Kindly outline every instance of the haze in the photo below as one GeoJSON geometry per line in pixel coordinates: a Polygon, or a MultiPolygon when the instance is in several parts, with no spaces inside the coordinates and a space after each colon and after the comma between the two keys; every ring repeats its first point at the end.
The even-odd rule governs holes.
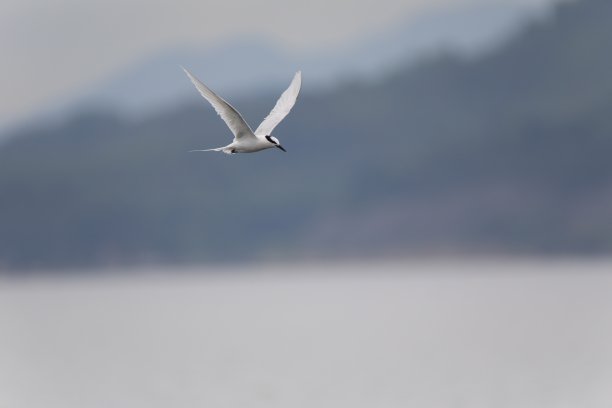
{"type": "MultiPolygon", "coordinates": [[[[269,0],[258,2],[240,2],[179,0],[171,3],[165,1],[119,0],[81,2],[72,0],[27,1],[7,0],[0,5],[0,48],[5,51],[0,79],[0,94],[7,96],[0,100],[0,119],[5,122],[25,115],[36,107],[52,105],[56,96],[76,93],[127,65],[157,51],[186,44],[196,44],[207,47],[238,38],[254,37],[263,39],[295,53],[319,51],[349,44],[370,33],[378,32],[390,25],[435,8],[459,7],[475,3],[475,0],[382,0],[289,2],[278,0],[269,0]]],[[[528,8],[541,8],[554,0],[520,0],[528,8]]],[[[488,0],[492,3],[516,5],[517,0],[488,0]]]]}

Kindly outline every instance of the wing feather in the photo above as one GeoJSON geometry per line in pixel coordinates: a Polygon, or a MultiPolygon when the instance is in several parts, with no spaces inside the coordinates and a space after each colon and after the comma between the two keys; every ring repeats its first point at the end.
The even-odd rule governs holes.
{"type": "Polygon", "coordinates": [[[271,135],[273,130],[288,114],[294,105],[298,96],[301,86],[301,71],[298,71],[295,75],[289,87],[285,90],[276,103],[273,109],[257,128],[254,135],[261,136],[271,135]]]}
{"type": "Polygon", "coordinates": [[[230,129],[236,139],[253,135],[252,130],[236,109],[223,99],[217,95],[192,74],[188,70],[183,67],[181,67],[199,92],[213,107],[217,113],[224,121],[230,129]]]}

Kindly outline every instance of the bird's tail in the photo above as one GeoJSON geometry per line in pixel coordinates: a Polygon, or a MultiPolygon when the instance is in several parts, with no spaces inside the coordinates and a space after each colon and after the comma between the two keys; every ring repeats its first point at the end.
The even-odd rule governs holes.
{"type": "Polygon", "coordinates": [[[229,155],[236,153],[235,149],[231,147],[227,146],[222,147],[209,149],[197,150],[191,150],[188,152],[204,152],[211,151],[222,152],[229,155]]]}
{"type": "Polygon", "coordinates": [[[216,148],[200,150],[191,150],[188,152],[198,152],[215,151],[223,151],[223,147],[219,147],[221,148],[216,148]]]}

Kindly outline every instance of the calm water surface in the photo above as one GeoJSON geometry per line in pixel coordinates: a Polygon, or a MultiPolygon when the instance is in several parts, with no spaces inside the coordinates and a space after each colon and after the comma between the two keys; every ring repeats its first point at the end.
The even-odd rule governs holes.
{"type": "Polygon", "coordinates": [[[20,408],[293,407],[365,407],[610,407],[612,400],[612,262],[460,262],[435,263],[419,262],[377,264],[226,269],[206,272],[164,270],[147,277],[118,272],[111,277],[0,280],[0,408],[20,408]]]}

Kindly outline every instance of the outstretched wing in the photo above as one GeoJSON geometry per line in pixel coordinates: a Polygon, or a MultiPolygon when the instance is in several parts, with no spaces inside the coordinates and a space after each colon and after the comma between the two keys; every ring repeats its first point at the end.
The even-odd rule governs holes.
{"type": "Polygon", "coordinates": [[[262,122],[255,131],[255,135],[260,136],[270,135],[274,128],[283,120],[293,107],[295,103],[301,87],[301,71],[298,71],[295,75],[289,87],[285,90],[276,103],[274,107],[267,117],[262,122]]]}
{"type": "Polygon", "coordinates": [[[253,132],[237,110],[211,90],[185,68],[181,67],[185,72],[191,81],[200,93],[214,108],[217,113],[224,121],[230,129],[236,139],[252,136],[253,132]]]}

